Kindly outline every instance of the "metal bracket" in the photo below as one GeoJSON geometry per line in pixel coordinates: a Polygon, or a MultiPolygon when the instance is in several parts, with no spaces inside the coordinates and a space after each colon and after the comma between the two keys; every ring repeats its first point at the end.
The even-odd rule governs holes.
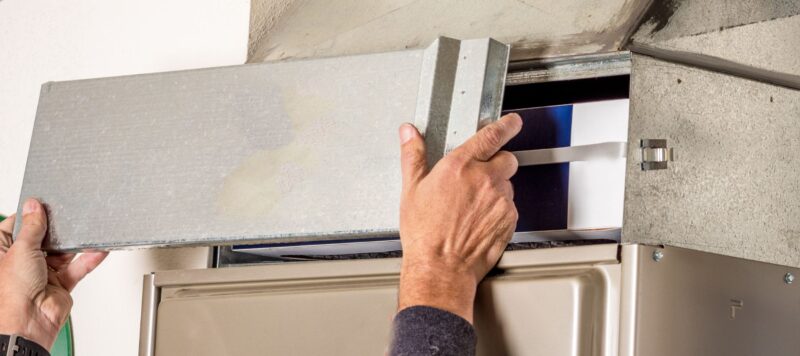
{"type": "Polygon", "coordinates": [[[605,142],[602,143],[565,147],[519,151],[512,152],[517,159],[520,166],[542,165],[549,164],[608,159],[625,158],[627,151],[627,142],[605,142]]]}
{"type": "Polygon", "coordinates": [[[6,356],[13,356],[19,351],[19,347],[17,344],[17,338],[19,337],[15,334],[11,334],[9,338],[8,348],[7,349],[6,356]]]}
{"type": "Polygon", "coordinates": [[[651,170],[668,169],[668,162],[674,160],[673,149],[667,147],[667,139],[643,139],[640,141],[641,153],[641,166],[644,171],[651,170]]]}

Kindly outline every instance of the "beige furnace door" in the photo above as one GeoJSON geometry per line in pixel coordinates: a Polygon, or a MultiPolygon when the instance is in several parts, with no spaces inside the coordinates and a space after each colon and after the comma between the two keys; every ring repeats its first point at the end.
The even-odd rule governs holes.
{"type": "MultiPolygon", "coordinates": [[[[307,262],[210,270],[178,271],[155,274],[154,283],[160,290],[155,327],[155,355],[380,355],[386,352],[391,320],[395,312],[399,259],[380,259],[330,262],[307,262]]],[[[478,295],[475,321],[478,333],[478,355],[616,355],[620,273],[616,244],[507,252],[500,263],[499,272],[481,285],[478,295]]]]}

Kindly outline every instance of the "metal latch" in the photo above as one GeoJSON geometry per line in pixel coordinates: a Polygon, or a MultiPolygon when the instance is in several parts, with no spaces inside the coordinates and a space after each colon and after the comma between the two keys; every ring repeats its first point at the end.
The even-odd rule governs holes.
{"type": "Polygon", "coordinates": [[[641,166],[642,170],[655,170],[668,168],[667,162],[673,161],[673,149],[667,147],[667,139],[643,139],[640,141],[641,153],[641,166]]]}

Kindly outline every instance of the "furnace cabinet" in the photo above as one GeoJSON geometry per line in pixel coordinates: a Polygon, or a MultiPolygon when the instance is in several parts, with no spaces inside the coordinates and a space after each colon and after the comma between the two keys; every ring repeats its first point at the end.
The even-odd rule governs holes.
{"type": "MultiPolygon", "coordinates": [[[[475,311],[479,355],[796,355],[800,345],[800,291],[797,283],[787,283],[787,276],[800,274],[798,269],[673,247],[607,243],[584,246],[507,251],[494,272],[479,287],[475,311]]],[[[396,311],[396,293],[400,263],[398,258],[297,262],[213,269],[159,272],[145,277],[140,355],[248,355],[263,354],[296,355],[380,355],[386,351],[392,317],[396,311]]]]}
{"type": "MultiPolygon", "coordinates": [[[[798,203],[790,202],[766,216],[757,211],[786,197],[766,186],[743,184],[744,176],[790,180],[790,171],[772,171],[765,162],[754,159],[773,151],[755,138],[747,138],[741,128],[752,125],[753,117],[771,117],[761,124],[769,127],[770,135],[797,135],[789,114],[797,111],[774,112],[768,105],[743,106],[738,103],[771,97],[798,96],[797,91],[625,52],[528,64],[524,71],[511,69],[506,81],[504,111],[555,104],[631,98],[622,228],[548,235],[506,252],[496,269],[479,287],[475,318],[479,355],[796,355],[800,347],[800,286],[794,281],[800,269],[670,245],[687,242],[686,235],[704,234],[707,244],[739,238],[745,246],[756,235],[763,244],[777,237],[754,231],[755,224],[775,223],[774,218],[791,216],[798,203]],[[699,90],[713,82],[715,93],[699,90]],[[749,142],[747,151],[741,150],[742,140],[749,142]],[[710,117],[705,108],[715,108],[710,117]]],[[[400,262],[386,240],[364,241],[335,240],[296,244],[268,244],[214,248],[210,261],[213,269],[158,272],[145,277],[140,355],[292,354],[297,355],[328,354],[332,355],[383,354],[387,349],[391,318],[396,311],[396,290],[400,262]]]]}

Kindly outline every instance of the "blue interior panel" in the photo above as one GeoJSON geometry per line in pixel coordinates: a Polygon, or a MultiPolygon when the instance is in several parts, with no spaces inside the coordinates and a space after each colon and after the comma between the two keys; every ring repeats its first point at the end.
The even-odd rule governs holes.
{"type": "MultiPolygon", "coordinates": [[[[519,214],[519,218],[516,231],[554,230],[567,228],[569,169],[569,163],[548,165],[521,167],[511,181],[514,187],[514,200],[519,214]]],[[[572,105],[563,105],[508,111],[518,113],[523,119],[523,130],[503,148],[506,150],[513,151],[561,147],[570,147],[572,122],[572,105]]]]}

